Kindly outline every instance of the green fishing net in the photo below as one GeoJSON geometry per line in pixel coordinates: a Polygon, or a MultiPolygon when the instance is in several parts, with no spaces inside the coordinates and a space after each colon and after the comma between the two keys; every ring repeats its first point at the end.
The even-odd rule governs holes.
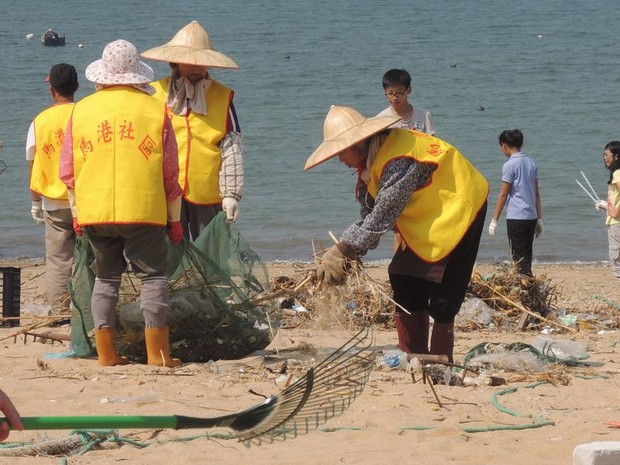
{"type": "MultiPolygon", "coordinates": [[[[169,325],[171,355],[185,362],[206,362],[210,360],[239,358],[266,347],[271,341],[279,326],[279,308],[269,296],[269,280],[266,266],[243,238],[235,225],[225,221],[225,215],[220,213],[193,243],[185,242],[175,245],[169,244],[168,261],[168,278],[170,293],[169,325]]],[[[75,266],[71,282],[71,292],[73,303],[71,347],[76,356],[87,357],[94,355],[92,339],[94,331],[90,305],[90,300],[94,278],[90,267],[92,256],[86,239],[82,237],[76,247],[75,266]]],[[[129,272],[123,276],[117,315],[117,351],[140,363],[146,361],[146,350],[144,340],[144,320],[139,304],[139,280],[134,279],[129,272]]]]}

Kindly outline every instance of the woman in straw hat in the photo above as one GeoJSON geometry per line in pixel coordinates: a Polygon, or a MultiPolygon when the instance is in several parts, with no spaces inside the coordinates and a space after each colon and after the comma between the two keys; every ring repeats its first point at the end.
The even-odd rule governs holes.
{"type": "Polygon", "coordinates": [[[170,225],[168,235],[174,244],[181,241],[180,207],[181,191],[178,182],[178,161],[175,137],[163,103],[148,95],[154,71],[141,61],[134,45],[124,40],[117,40],[105,46],[101,59],[90,64],[85,71],[86,78],[96,84],[97,91],[76,104],[68,123],[61,152],[60,177],[68,188],[75,232],[80,236],[85,229],[94,256],[93,269],[96,276],[91,301],[99,365],[110,366],[128,363],[115,351],[115,310],[118,302],[121,277],[129,262],[133,271],[141,280],[140,305],[145,321],[145,338],[149,365],[174,367],[182,362],[169,356],[167,257],[166,224],[170,225]]]}
{"type": "Polygon", "coordinates": [[[340,242],[326,251],[318,268],[318,276],[328,283],[340,281],[346,276],[348,261],[357,259],[376,246],[382,235],[395,229],[402,238],[401,246],[396,250],[388,269],[396,304],[395,320],[400,349],[410,353],[446,354],[452,361],[454,319],[463,301],[475,261],[484,224],[489,187],[487,181],[459,151],[444,141],[418,131],[388,128],[398,120],[399,116],[381,116],[366,118],[352,108],[332,106],[324,122],[324,140],[306,161],[305,171],[336,156],[347,166],[357,170],[359,175],[356,194],[362,208],[362,219],[349,226],[344,232],[340,242]],[[430,316],[434,320],[429,350],[430,316]]]}
{"type": "Polygon", "coordinates": [[[176,134],[179,149],[180,183],[183,191],[182,216],[185,237],[195,239],[215,216],[224,209],[228,221],[237,221],[239,214],[239,204],[242,194],[244,177],[243,162],[243,145],[238,121],[233,101],[234,92],[209,76],[209,68],[237,69],[237,63],[214,49],[207,32],[197,21],[193,21],[178,32],[168,43],[141,53],[144,58],[168,62],[171,68],[171,75],[154,83],[155,97],[166,102],[176,134]]]}

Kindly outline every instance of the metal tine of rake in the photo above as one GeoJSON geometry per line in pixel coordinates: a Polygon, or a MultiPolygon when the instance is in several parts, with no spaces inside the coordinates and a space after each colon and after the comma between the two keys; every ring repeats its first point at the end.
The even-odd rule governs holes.
{"type": "Polygon", "coordinates": [[[290,439],[315,429],[330,419],[343,413],[361,392],[368,380],[375,363],[374,351],[368,351],[372,344],[372,336],[369,328],[364,328],[340,348],[312,369],[302,378],[278,395],[278,401],[267,419],[251,430],[237,432],[238,437],[248,446],[265,442],[272,443],[276,441],[290,439]]]}
{"type": "Polygon", "coordinates": [[[580,172],[582,176],[585,180],[589,187],[592,193],[597,200],[598,201],[600,201],[600,199],[590,182],[583,171],[580,171],[580,172]]]}

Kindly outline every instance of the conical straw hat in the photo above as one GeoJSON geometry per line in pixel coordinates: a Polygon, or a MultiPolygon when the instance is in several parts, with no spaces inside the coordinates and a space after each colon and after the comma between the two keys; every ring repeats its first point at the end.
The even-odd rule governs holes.
{"type": "Polygon", "coordinates": [[[147,50],[140,55],[144,58],[172,63],[205,66],[212,68],[224,68],[237,69],[238,65],[231,59],[222,53],[215,50],[207,32],[197,21],[193,21],[176,33],[174,37],[166,44],[147,50]]]}
{"type": "Polygon", "coordinates": [[[324,134],[324,140],[319,146],[310,156],[307,160],[305,165],[304,170],[308,170],[324,162],[337,155],[342,151],[371,136],[387,128],[402,118],[398,116],[386,116],[365,118],[362,114],[351,108],[339,106],[332,106],[326,117],[323,130],[324,134]]]}

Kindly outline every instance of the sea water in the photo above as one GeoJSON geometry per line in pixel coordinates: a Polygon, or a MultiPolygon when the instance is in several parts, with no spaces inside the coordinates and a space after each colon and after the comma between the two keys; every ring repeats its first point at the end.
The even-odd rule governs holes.
{"type": "MultiPolygon", "coordinates": [[[[391,68],[406,68],[413,76],[412,102],[432,112],[438,136],[458,147],[490,181],[488,224],[498,195],[504,158],[499,151],[497,136],[504,129],[520,128],[525,134],[524,151],[538,161],[545,228],[544,236],[535,242],[535,259],[540,262],[593,262],[607,259],[607,241],[603,215],[575,182],[583,170],[600,196],[605,198],[607,175],[602,158],[604,144],[620,137],[617,115],[620,111],[620,53],[614,27],[620,23],[620,4],[614,1],[524,0],[511,2],[446,0],[427,2],[404,0],[325,0],[189,1],[160,2],[67,0],[52,2],[4,0],[0,3],[0,138],[5,145],[0,157],[8,167],[0,177],[0,258],[44,256],[43,230],[31,220],[25,145],[27,130],[33,117],[52,102],[44,79],[53,63],[68,62],[77,66],[81,85],[77,99],[92,93],[94,86],[83,77],[86,65],[99,58],[106,43],[121,38],[131,41],[142,51],[170,40],[175,32],[195,18],[208,30],[215,47],[238,62],[240,70],[213,70],[214,77],[235,90],[235,102],[245,140],[245,189],[238,228],[264,260],[311,260],[313,249],[331,245],[328,231],[338,234],[359,216],[354,194],[355,176],[335,159],[304,173],[304,161],[322,140],[322,123],[331,104],[350,106],[369,116],[388,106],[381,84],[382,73],[391,68]],[[66,47],[43,47],[38,38],[49,27],[66,36],[66,47]]],[[[486,262],[509,259],[503,214],[495,239],[483,234],[478,260],[486,262]]],[[[368,260],[389,260],[391,237],[388,233],[378,249],[369,253],[368,260]]],[[[167,64],[149,61],[159,79],[167,73],[167,64]]]]}

